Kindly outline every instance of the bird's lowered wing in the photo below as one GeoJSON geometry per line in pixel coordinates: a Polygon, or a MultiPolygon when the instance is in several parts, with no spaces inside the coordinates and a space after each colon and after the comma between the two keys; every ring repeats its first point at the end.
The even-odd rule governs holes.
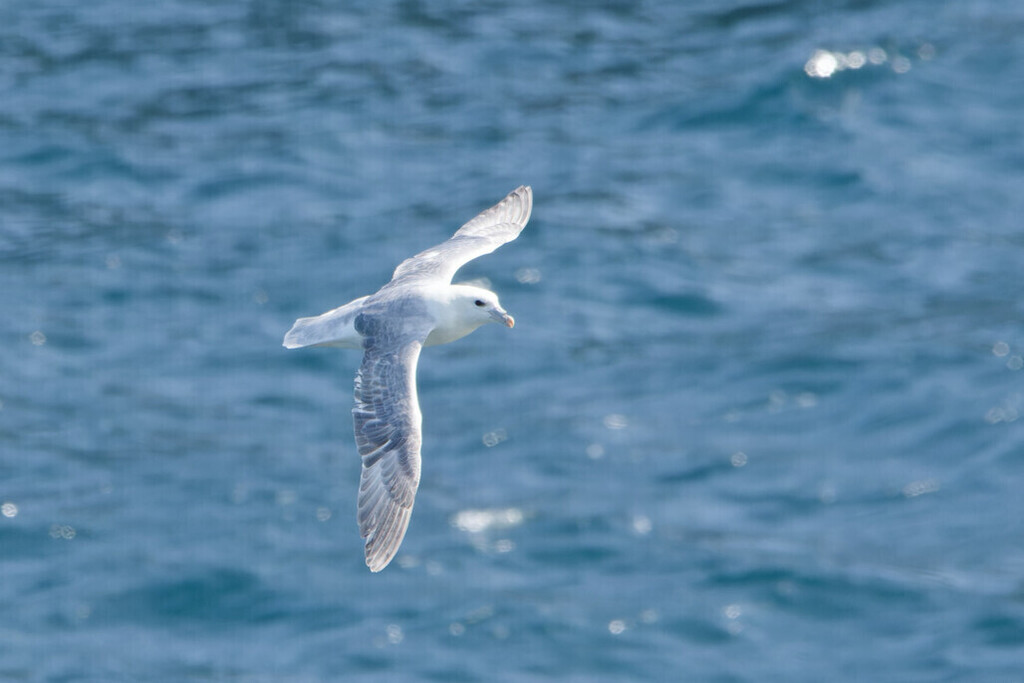
{"type": "Polygon", "coordinates": [[[386,324],[368,315],[357,319],[356,325],[364,339],[364,357],[355,381],[353,416],[357,448],[362,460],[357,519],[365,545],[366,564],[374,572],[380,571],[393,559],[406,533],[420,477],[421,417],[416,390],[416,369],[421,347],[429,329],[410,329],[386,324]]]}

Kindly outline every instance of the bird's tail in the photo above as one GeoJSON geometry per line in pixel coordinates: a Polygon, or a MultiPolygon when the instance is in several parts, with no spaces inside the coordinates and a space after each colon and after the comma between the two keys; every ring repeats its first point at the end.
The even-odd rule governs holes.
{"type": "Polygon", "coordinates": [[[314,346],[328,346],[346,348],[361,348],[361,336],[354,330],[354,319],[359,312],[366,297],[362,297],[345,305],[317,316],[297,319],[283,340],[283,346],[290,349],[314,346]]]}

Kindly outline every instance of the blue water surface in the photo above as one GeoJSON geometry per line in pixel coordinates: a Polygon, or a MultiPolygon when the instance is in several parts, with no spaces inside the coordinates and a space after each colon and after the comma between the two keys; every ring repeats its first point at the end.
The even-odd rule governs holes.
{"type": "Polygon", "coordinates": [[[989,0],[508,2],[10,1],[0,7],[0,681],[236,681],[1016,681],[1024,661],[1024,4],[989,0]],[[358,352],[280,347],[290,323],[378,289],[402,259],[434,244],[521,183],[535,188],[534,216],[519,240],[463,268],[460,278],[487,278],[518,323],[513,331],[490,325],[455,344],[425,350],[418,369],[424,428],[423,478],[410,530],[397,560],[380,575],[366,570],[354,517],[359,468],[349,414],[358,352]]]}

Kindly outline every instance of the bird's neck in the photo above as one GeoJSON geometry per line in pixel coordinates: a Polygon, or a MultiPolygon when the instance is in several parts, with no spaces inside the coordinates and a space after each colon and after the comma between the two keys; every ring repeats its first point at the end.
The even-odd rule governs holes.
{"type": "Polygon", "coordinates": [[[433,296],[427,296],[427,304],[428,310],[436,322],[435,326],[424,342],[424,346],[430,346],[449,343],[457,340],[469,334],[484,323],[476,318],[468,320],[460,315],[461,307],[455,305],[459,294],[458,285],[450,285],[435,292],[433,296]]]}

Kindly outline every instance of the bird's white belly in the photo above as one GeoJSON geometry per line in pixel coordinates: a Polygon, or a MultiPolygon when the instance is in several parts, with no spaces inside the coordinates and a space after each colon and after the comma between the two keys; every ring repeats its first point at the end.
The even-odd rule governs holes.
{"type": "Polygon", "coordinates": [[[467,335],[477,328],[473,327],[467,328],[463,326],[449,325],[439,325],[430,332],[424,343],[424,346],[430,346],[444,344],[457,340],[467,335]]]}

